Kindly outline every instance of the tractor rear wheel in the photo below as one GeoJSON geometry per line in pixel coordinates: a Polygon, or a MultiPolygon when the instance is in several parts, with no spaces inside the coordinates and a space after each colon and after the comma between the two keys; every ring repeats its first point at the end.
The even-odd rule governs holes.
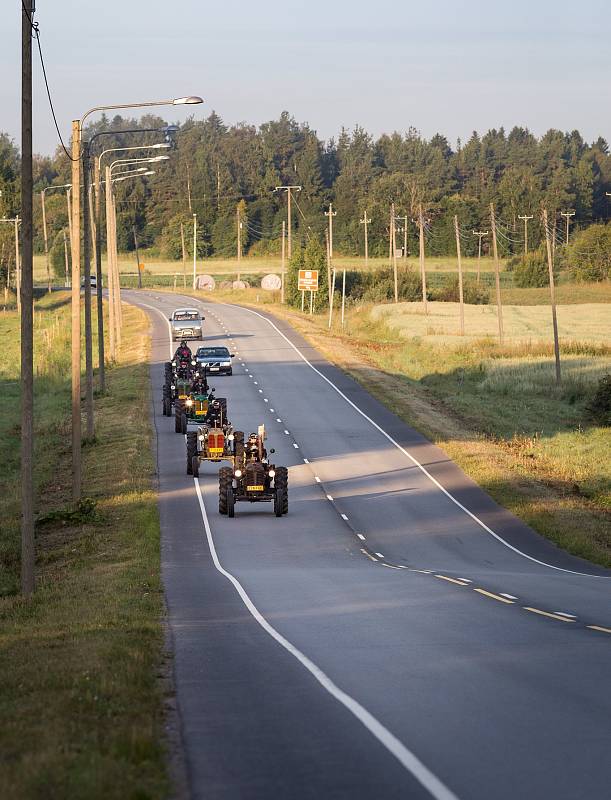
{"type": "Polygon", "coordinates": [[[285,496],[283,490],[276,489],[276,493],[274,499],[273,507],[274,513],[276,517],[280,517],[283,515],[284,501],[285,496]]]}
{"type": "Polygon", "coordinates": [[[182,410],[178,403],[175,407],[175,433],[182,433],[181,426],[181,418],[182,410]]]}
{"type": "Polygon", "coordinates": [[[219,513],[223,514],[227,514],[227,501],[228,491],[232,491],[233,470],[228,467],[222,467],[219,471],[219,513]]]}
{"type": "Polygon", "coordinates": [[[281,514],[286,514],[288,511],[288,469],[285,467],[276,467],[276,473],[274,481],[276,492],[282,494],[282,503],[280,504],[281,514]]]}
{"type": "Polygon", "coordinates": [[[180,421],[181,429],[180,428],[180,433],[185,434],[187,434],[188,428],[187,416],[185,412],[181,413],[180,421]]]}
{"type": "Polygon", "coordinates": [[[192,473],[195,478],[199,477],[199,468],[200,464],[199,457],[200,456],[196,455],[192,457],[191,468],[192,473]]]}
{"type": "Polygon", "coordinates": [[[189,475],[194,474],[192,468],[194,456],[197,459],[197,432],[189,432],[187,435],[186,449],[187,457],[187,474],[189,475]]]}
{"type": "Polygon", "coordinates": [[[171,416],[171,400],[169,396],[167,396],[163,398],[163,414],[168,417],[171,416]]]}

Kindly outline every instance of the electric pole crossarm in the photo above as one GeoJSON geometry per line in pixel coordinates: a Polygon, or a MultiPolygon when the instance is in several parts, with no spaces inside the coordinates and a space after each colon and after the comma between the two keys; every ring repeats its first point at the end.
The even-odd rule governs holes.
{"type": "Polygon", "coordinates": [[[292,225],[291,202],[291,195],[292,191],[301,191],[303,186],[297,185],[286,185],[284,186],[276,186],[274,191],[286,191],[287,193],[287,254],[289,261],[292,256],[292,225]]]}

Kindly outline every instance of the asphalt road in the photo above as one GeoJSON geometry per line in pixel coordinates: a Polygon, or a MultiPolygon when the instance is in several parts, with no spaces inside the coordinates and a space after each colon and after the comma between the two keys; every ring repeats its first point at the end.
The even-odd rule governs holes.
{"type": "Polygon", "coordinates": [[[123,298],[146,307],[154,329],[152,374],[158,447],[163,574],[174,648],[177,698],[189,780],[193,798],[352,798],[431,798],[481,800],[611,798],[611,574],[559,551],[498,506],[437,449],[320,356],[289,327],[250,310],[151,292],[125,292],[123,298]],[[247,434],[265,421],[276,463],[289,466],[289,515],[277,520],[268,505],[237,505],[235,520],[217,514],[218,470],[207,464],[196,481],[186,475],[185,438],[174,433],[173,420],[161,416],[162,365],[170,351],[166,318],[175,307],[189,304],[204,309],[206,341],[228,345],[236,355],[233,376],[213,378],[219,396],[227,396],[230,420],[247,434]]]}

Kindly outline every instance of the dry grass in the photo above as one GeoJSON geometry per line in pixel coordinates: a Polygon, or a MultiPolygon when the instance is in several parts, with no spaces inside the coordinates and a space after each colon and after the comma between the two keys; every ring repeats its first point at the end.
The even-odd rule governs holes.
{"type": "MultiPolygon", "coordinates": [[[[18,407],[2,392],[0,451],[4,466],[2,478],[3,596],[0,600],[0,702],[3,723],[0,729],[0,782],[3,798],[153,799],[166,796],[167,786],[162,739],[162,688],[157,676],[161,666],[162,634],[161,627],[162,599],[159,569],[159,530],[150,446],[148,360],[148,338],[142,335],[147,323],[142,311],[125,308],[125,345],[118,364],[107,372],[109,393],[97,400],[97,442],[84,447],[84,492],[98,503],[94,513],[75,521],[64,512],[69,506],[69,351],[66,347],[69,327],[68,306],[51,307],[63,299],[57,293],[37,305],[38,377],[36,381],[37,513],[57,512],[56,519],[37,527],[37,593],[28,603],[15,593],[18,567],[17,460],[14,454],[18,407]]],[[[0,358],[2,384],[11,390],[15,382],[17,340],[15,314],[1,318],[4,348],[0,358]]]]}
{"type": "MultiPolygon", "coordinates": [[[[405,337],[417,337],[431,345],[458,347],[464,343],[487,338],[494,340],[498,338],[498,318],[496,305],[464,305],[465,337],[459,336],[459,303],[428,302],[428,314],[424,314],[422,303],[407,303],[376,305],[371,312],[373,320],[382,320],[385,324],[405,337]]],[[[608,304],[591,304],[577,305],[559,305],[557,309],[559,336],[562,342],[568,345],[580,342],[611,345],[611,315],[608,304]]],[[[549,341],[552,333],[551,312],[549,306],[541,305],[524,306],[506,305],[502,308],[504,340],[510,344],[525,344],[549,341]]]]}

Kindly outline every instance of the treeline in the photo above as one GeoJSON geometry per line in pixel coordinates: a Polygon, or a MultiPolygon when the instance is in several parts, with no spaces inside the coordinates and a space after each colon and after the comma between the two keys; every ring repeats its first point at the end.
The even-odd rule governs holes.
{"type": "MultiPolygon", "coordinates": [[[[560,212],[573,211],[571,231],[608,218],[611,186],[611,158],[606,140],[600,138],[588,144],[577,131],[566,133],[552,129],[539,139],[523,128],[491,130],[481,136],[474,131],[468,141],[452,147],[442,134],[425,140],[415,129],[374,138],[363,129],[343,130],[337,140],[321,141],[313,130],[284,112],[280,118],[257,127],[243,123],[227,127],[215,112],[202,122],[191,119],[178,127],[169,160],[155,165],[155,176],[116,184],[119,249],[132,250],[134,225],[141,247],[154,248],[163,257],[180,258],[182,221],[190,254],[193,214],[197,214],[199,255],[233,256],[237,247],[237,208],[240,204],[242,252],[253,254],[279,253],[282,222],[286,217],[286,192],[275,191],[276,186],[301,185],[302,191],[294,193],[294,234],[298,242],[314,235],[322,241],[327,219],[324,214],[330,201],[334,206],[334,250],[345,255],[363,254],[363,218],[368,214],[370,255],[387,255],[390,204],[394,202],[397,218],[407,219],[408,251],[417,252],[416,228],[412,221],[422,204],[427,223],[427,254],[444,256],[455,252],[453,217],[457,214],[464,233],[462,243],[464,255],[476,255],[478,239],[470,231],[490,229],[489,204],[493,201],[499,221],[499,244],[502,256],[523,250],[523,225],[520,216],[529,215],[529,244],[535,249],[544,235],[539,212],[545,207],[561,241],[565,222],[560,212]]],[[[0,211],[9,217],[19,211],[19,153],[7,136],[0,133],[0,211]]],[[[59,148],[54,158],[38,157],[35,165],[36,193],[46,186],[70,182],[70,163],[59,148]]],[[[153,115],[136,120],[119,117],[103,118],[85,130],[86,137],[104,130],[164,127],[165,121],[153,115]]],[[[65,197],[62,192],[47,193],[47,221],[58,248],[67,223],[65,197]]],[[[114,134],[98,138],[96,150],[161,141],[162,133],[114,134]]],[[[36,201],[36,250],[43,251],[40,201],[36,201]]],[[[402,221],[397,219],[398,246],[403,243],[402,221]]],[[[483,239],[484,254],[490,245],[489,237],[483,239]]]]}

